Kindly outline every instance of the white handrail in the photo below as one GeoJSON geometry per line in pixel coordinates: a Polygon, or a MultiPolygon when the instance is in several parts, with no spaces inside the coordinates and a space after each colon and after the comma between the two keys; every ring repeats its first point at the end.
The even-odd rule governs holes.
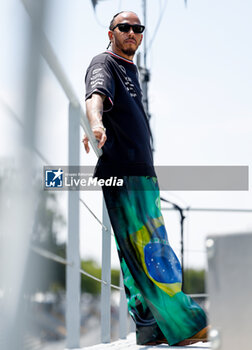
{"type": "MultiPolygon", "coordinates": [[[[40,48],[41,54],[44,58],[51,69],[53,73],[59,82],[67,97],[70,103],[75,107],[80,108],[81,119],[80,123],[85,132],[89,139],[91,145],[98,158],[102,155],[102,150],[97,147],[97,142],[92,132],[86,115],[83,110],[80,102],[70,82],[65,73],[63,68],[45,34],[41,31],[41,43],[40,48]]],[[[30,17],[32,17],[32,12],[26,0],[21,0],[26,10],[30,17]]]]}

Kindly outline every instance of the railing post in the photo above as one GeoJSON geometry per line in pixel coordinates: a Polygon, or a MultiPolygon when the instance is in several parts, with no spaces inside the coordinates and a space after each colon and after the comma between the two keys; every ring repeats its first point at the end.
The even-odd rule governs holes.
{"type": "Polygon", "coordinates": [[[125,339],[127,336],[128,313],[127,302],[124,288],[123,281],[123,276],[121,270],[120,272],[120,286],[122,289],[120,292],[120,298],[119,317],[119,336],[121,339],[125,339]]]}
{"type": "Polygon", "coordinates": [[[101,288],[101,343],[110,343],[111,318],[111,301],[110,297],[111,293],[111,289],[110,285],[111,281],[111,226],[104,198],[103,199],[103,218],[102,239],[102,280],[108,283],[106,285],[102,283],[101,288]],[[106,232],[104,225],[108,229],[106,232]]]}
{"type": "MultiPolygon", "coordinates": [[[[66,345],[68,349],[79,348],[80,344],[80,269],[79,238],[79,190],[69,190],[68,195],[68,230],[67,253],[67,259],[72,265],[67,265],[66,291],[66,318],[67,340],[66,345]]],[[[68,148],[69,152],[68,160],[69,166],[79,166],[80,146],[80,107],[76,107],[70,103],[69,106],[69,144],[68,148]]]]}

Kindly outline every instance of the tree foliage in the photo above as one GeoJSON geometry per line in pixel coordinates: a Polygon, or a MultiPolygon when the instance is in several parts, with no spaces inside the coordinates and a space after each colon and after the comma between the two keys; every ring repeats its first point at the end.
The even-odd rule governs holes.
{"type": "Polygon", "coordinates": [[[183,288],[184,292],[188,294],[192,294],[205,293],[205,270],[186,269],[184,273],[184,281],[183,288]]]}
{"type": "MultiPolygon", "coordinates": [[[[43,191],[39,194],[31,240],[31,245],[48,251],[64,258],[65,256],[65,243],[59,243],[57,239],[58,232],[65,224],[63,216],[59,213],[57,199],[54,193],[43,191]]],[[[29,261],[32,261],[32,265],[28,267],[27,276],[26,278],[36,281],[36,285],[31,288],[34,290],[26,291],[30,293],[61,289],[65,288],[65,266],[42,256],[30,249],[30,257],[29,261]]]]}
{"type": "MultiPolygon", "coordinates": [[[[82,292],[85,292],[97,295],[101,292],[101,285],[98,281],[94,280],[91,278],[82,274],[81,279],[81,288],[82,292]]],[[[86,272],[100,279],[101,279],[101,269],[94,260],[87,260],[81,262],[81,268],[86,272]]],[[[119,285],[120,277],[120,271],[116,269],[112,269],[111,272],[111,283],[115,285],[119,285]]]]}
{"type": "MultiPolygon", "coordinates": [[[[81,277],[81,288],[82,292],[85,292],[97,295],[98,294],[100,293],[101,287],[100,283],[97,281],[87,276],[82,274],[81,277]]],[[[101,279],[101,269],[94,260],[87,260],[85,261],[81,261],[81,267],[83,270],[91,275],[101,279]]]]}

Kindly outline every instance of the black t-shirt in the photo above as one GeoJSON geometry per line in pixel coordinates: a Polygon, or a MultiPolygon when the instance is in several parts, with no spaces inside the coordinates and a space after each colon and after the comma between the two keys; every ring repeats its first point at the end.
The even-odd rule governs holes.
{"type": "Polygon", "coordinates": [[[94,57],[87,71],[85,79],[86,85],[86,101],[95,91],[106,96],[104,102],[103,123],[106,130],[107,139],[102,149],[103,153],[98,161],[94,175],[98,177],[123,176],[133,175],[140,176],[156,176],[153,165],[153,156],[150,141],[151,134],[148,120],[145,113],[142,102],[142,92],[139,84],[137,68],[133,62],[122,57],[116,54],[111,51],[107,51],[94,57]]]}

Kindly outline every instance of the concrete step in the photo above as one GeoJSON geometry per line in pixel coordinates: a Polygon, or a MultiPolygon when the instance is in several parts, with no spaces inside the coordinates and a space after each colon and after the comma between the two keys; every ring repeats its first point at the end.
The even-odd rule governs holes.
{"type": "Polygon", "coordinates": [[[82,350],[120,350],[124,349],[131,350],[142,350],[142,349],[146,350],[169,349],[191,350],[193,349],[198,350],[202,350],[211,349],[210,344],[210,342],[205,343],[199,342],[195,344],[188,346],[184,347],[180,346],[169,346],[165,344],[154,346],[136,345],[136,338],[135,333],[130,333],[127,337],[127,339],[121,339],[117,341],[111,343],[105,344],[99,344],[92,346],[83,348],[82,350]]]}

